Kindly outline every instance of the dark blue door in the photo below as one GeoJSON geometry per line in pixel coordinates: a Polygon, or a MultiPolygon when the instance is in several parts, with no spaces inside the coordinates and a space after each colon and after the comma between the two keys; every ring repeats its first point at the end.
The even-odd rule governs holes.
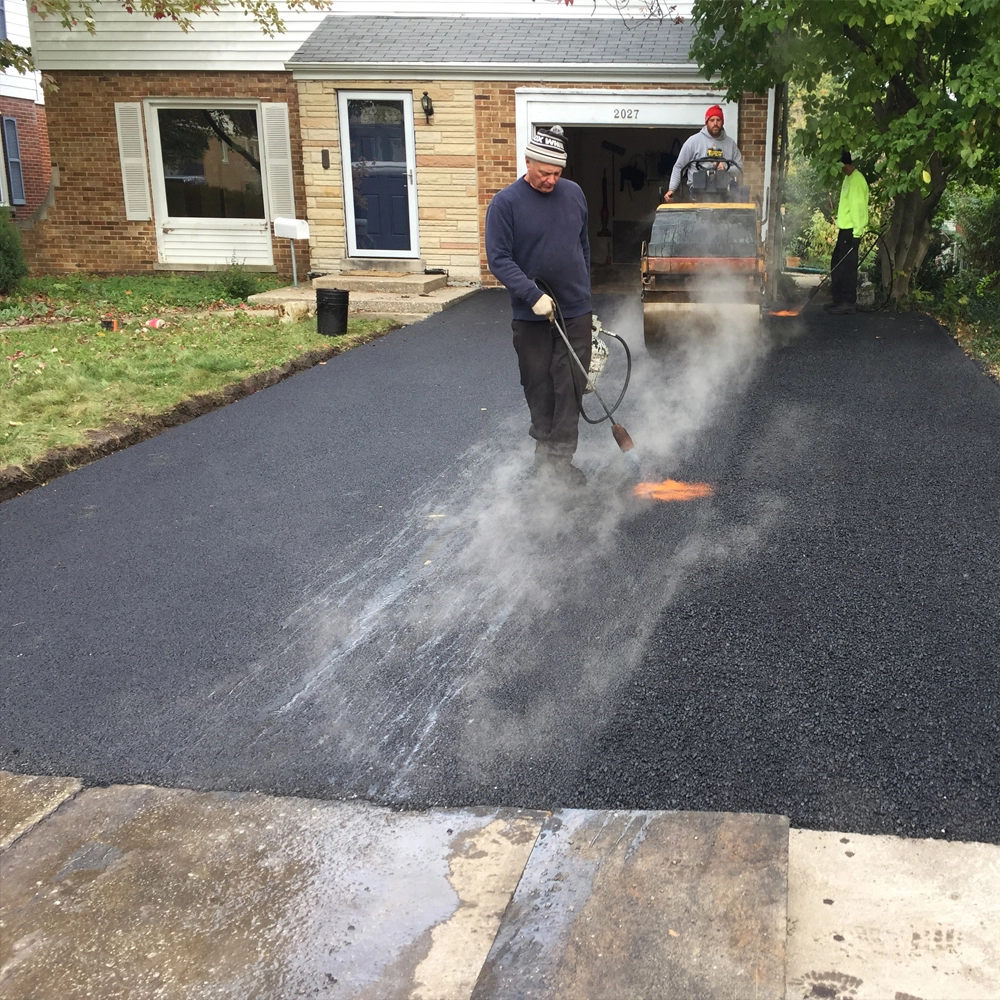
{"type": "Polygon", "coordinates": [[[406,118],[403,100],[358,98],[348,98],[346,102],[351,171],[351,183],[356,249],[360,252],[409,252],[412,248],[410,225],[409,184],[406,141],[406,118]]]}

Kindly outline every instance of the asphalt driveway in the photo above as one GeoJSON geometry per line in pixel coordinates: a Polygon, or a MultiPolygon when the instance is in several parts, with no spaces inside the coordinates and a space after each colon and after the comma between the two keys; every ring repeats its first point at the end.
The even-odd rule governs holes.
{"type": "MultiPolygon", "coordinates": [[[[598,303],[602,319],[636,345],[634,384],[620,413],[639,446],[641,478],[705,481],[715,496],[684,503],[639,502],[630,493],[636,470],[617,452],[606,425],[586,428],[578,460],[592,480],[583,496],[549,495],[525,478],[531,457],[503,293],[490,292],[0,505],[3,700],[0,769],[77,775],[92,783],[135,782],[424,804],[668,808],[781,812],[797,826],[1000,842],[1000,392],[931,320],[914,316],[807,317],[764,338],[734,327],[658,362],[641,350],[636,303],[612,297],[598,303]]],[[[604,378],[611,387],[622,367],[616,358],[604,378]]]]}

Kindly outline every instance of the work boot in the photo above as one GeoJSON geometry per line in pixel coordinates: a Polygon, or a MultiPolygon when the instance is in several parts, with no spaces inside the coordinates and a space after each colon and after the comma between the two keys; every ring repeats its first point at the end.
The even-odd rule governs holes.
{"type": "Polygon", "coordinates": [[[585,473],[565,460],[560,461],[549,455],[536,454],[533,472],[536,481],[572,487],[581,487],[586,485],[587,479],[585,473]]]}
{"type": "Polygon", "coordinates": [[[578,488],[586,486],[587,482],[587,478],[584,472],[577,467],[571,464],[557,466],[557,473],[560,479],[568,486],[578,488]]]}
{"type": "Polygon", "coordinates": [[[856,309],[855,305],[848,303],[839,303],[828,308],[827,312],[832,315],[843,315],[854,314],[856,313],[856,309]]]}

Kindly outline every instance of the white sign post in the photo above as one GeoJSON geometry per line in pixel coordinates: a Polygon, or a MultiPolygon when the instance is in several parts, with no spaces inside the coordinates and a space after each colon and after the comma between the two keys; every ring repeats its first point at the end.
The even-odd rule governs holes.
{"type": "Polygon", "coordinates": [[[309,240],[309,226],[306,220],[282,218],[275,218],[273,225],[275,238],[286,238],[290,240],[293,274],[293,286],[298,287],[296,256],[294,241],[298,239],[309,240]]]}

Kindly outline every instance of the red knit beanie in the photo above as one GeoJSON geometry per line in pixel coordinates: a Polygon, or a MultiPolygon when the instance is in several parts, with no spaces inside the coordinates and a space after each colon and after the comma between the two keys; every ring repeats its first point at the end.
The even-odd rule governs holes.
{"type": "Polygon", "coordinates": [[[724,121],[723,111],[719,105],[714,105],[708,109],[705,114],[705,121],[707,122],[710,117],[718,117],[724,121]]]}

